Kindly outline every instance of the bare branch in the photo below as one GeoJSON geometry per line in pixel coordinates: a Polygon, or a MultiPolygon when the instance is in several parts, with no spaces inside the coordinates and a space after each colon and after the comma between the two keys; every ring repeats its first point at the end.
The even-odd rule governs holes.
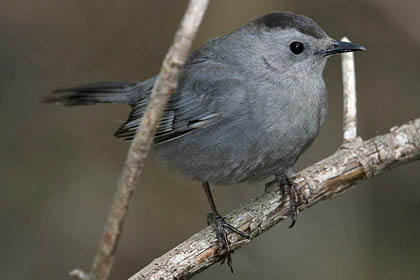
{"type": "MultiPolygon", "coordinates": [[[[299,205],[299,210],[301,211],[321,201],[341,194],[355,184],[366,180],[392,168],[420,159],[420,118],[398,127],[392,128],[390,133],[376,137],[366,141],[355,141],[344,145],[333,155],[309,167],[296,175],[294,180],[306,195],[309,203],[299,205]]],[[[151,279],[160,280],[187,279],[217,262],[217,248],[215,236],[212,227],[207,227],[173,249],[157,259],[131,277],[130,280],[151,279]]],[[[251,241],[232,234],[228,237],[232,243],[232,248],[237,249],[249,243],[256,237],[269,229],[281,221],[287,218],[289,211],[289,201],[282,202],[278,189],[272,189],[259,197],[250,201],[230,213],[226,218],[229,222],[240,230],[248,232],[251,236],[251,241]]]]}
{"type": "MultiPolygon", "coordinates": [[[[343,118],[344,142],[349,142],[355,140],[357,136],[357,121],[356,86],[355,69],[354,56],[353,52],[341,53],[342,65],[343,89],[344,105],[343,118]]],[[[343,37],[340,41],[351,42],[347,37],[343,37]]]]}
{"type": "Polygon", "coordinates": [[[173,92],[176,90],[179,70],[185,62],[193,40],[204,15],[208,4],[208,0],[191,0],[178,30],[176,34],[172,45],[163,61],[161,71],[158,78],[155,83],[150,99],[137,134],[131,144],[121,178],[120,178],[114,200],[110,210],[96,257],[93,266],[92,271],[89,277],[81,270],[73,270],[70,275],[77,279],[84,279],[104,280],[108,279],[115,259],[115,253],[122,230],[124,220],[128,210],[130,200],[137,184],[138,184],[155,132],[167,102],[173,92]]]}

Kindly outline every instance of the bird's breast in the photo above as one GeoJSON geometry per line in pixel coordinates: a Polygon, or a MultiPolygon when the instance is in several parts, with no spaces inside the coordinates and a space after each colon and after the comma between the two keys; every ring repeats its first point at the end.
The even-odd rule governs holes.
{"type": "Polygon", "coordinates": [[[265,98],[261,97],[257,98],[258,102],[255,105],[252,119],[254,123],[252,125],[257,133],[255,140],[257,146],[264,147],[261,151],[264,155],[265,160],[263,164],[268,168],[275,165],[290,167],[294,164],[300,155],[313,141],[317,135],[323,122],[324,122],[327,110],[327,99],[325,87],[323,81],[318,81],[308,87],[298,82],[290,87],[273,87],[265,91],[265,98]]]}

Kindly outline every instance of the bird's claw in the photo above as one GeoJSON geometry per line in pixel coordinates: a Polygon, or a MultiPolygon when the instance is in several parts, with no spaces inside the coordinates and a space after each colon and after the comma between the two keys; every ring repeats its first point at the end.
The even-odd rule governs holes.
{"type": "Polygon", "coordinates": [[[279,182],[281,195],[282,197],[282,201],[284,202],[286,198],[286,192],[288,193],[287,194],[290,198],[290,217],[292,220],[292,224],[288,227],[291,228],[295,225],[299,211],[298,207],[301,200],[304,200],[306,204],[308,204],[308,200],[305,194],[300,189],[299,191],[298,185],[291,180],[288,176],[284,175],[280,180],[279,182]]]}
{"type": "Polygon", "coordinates": [[[250,238],[249,235],[239,230],[225,221],[219,214],[208,214],[208,222],[212,221],[216,232],[217,244],[218,245],[217,254],[221,256],[222,259],[221,262],[222,265],[226,261],[232,273],[233,273],[232,260],[232,252],[229,240],[227,236],[227,229],[245,238],[250,238]],[[223,254],[221,253],[225,250],[223,254]]]}

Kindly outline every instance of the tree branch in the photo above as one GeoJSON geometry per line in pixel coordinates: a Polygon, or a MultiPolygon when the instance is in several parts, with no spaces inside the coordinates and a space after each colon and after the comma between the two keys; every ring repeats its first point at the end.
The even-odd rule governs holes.
{"type": "MultiPolygon", "coordinates": [[[[355,184],[364,181],[392,168],[420,159],[420,118],[398,127],[392,128],[390,133],[376,137],[366,141],[356,141],[344,144],[335,154],[307,168],[296,175],[294,180],[308,199],[308,204],[299,204],[299,212],[321,201],[341,194],[355,184]]],[[[138,280],[142,279],[159,280],[187,279],[218,261],[216,240],[213,228],[209,226],[196,234],[173,249],[155,260],[131,277],[128,280],[138,280]]],[[[230,234],[229,238],[233,249],[237,249],[251,242],[255,238],[281,221],[287,219],[289,211],[289,199],[283,203],[278,188],[270,188],[272,189],[261,196],[246,203],[226,216],[226,220],[239,229],[250,234],[251,240],[244,239],[235,234],[230,234]]]]}
{"type": "Polygon", "coordinates": [[[138,183],[156,130],[167,102],[173,92],[176,90],[179,70],[185,62],[193,40],[204,15],[208,4],[208,0],[191,0],[172,44],[163,62],[159,76],[154,85],[150,100],[137,133],[130,146],[125,165],[120,179],[117,188],[114,200],[109,213],[97,254],[95,258],[91,273],[89,275],[78,269],[72,271],[70,274],[73,278],[86,280],[90,279],[99,280],[104,280],[108,279],[115,259],[115,253],[122,230],[124,220],[128,210],[130,200],[138,183]]]}

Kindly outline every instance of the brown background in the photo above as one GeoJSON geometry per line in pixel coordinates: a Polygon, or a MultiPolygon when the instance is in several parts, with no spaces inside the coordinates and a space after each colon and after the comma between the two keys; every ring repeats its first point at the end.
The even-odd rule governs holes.
{"type": "MultiPolygon", "coordinates": [[[[0,279],[66,279],[68,271],[74,267],[89,268],[91,264],[126,153],[128,144],[112,138],[112,133],[126,117],[129,108],[121,105],[74,108],[51,107],[40,103],[40,99],[54,88],[89,82],[141,80],[156,74],[188,1],[152,0],[71,0],[1,0],[0,5],[0,239],[0,279]]],[[[236,274],[231,275],[227,267],[214,266],[195,278],[204,279],[420,279],[420,163],[416,162],[387,173],[357,187],[339,198],[321,203],[300,215],[297,225],[291,231],[284,222],[233,255],[236,274]]],[[[195,43],[195,48],[213,37],[229,32],[255,17],[273,10],[289,10],[312,17],[332,36],[338,39],[344,34],[368,48],[368,52],[357,54],[359,129],[361,136],[366,139],[385,132],[391,127],[420,116],[420,42],[419,1],[367,0],[348,1],[256,0],[212,0],[195,43]]],[[[112,279],[124,279],[205,226],[208,206],[200,185],[164,168],[151,158],[133,200],[118,252],[112,279]]],[[[298,163],[298,170],[334,152],[342,141],[342,91],[339,59],[335,57],[330,60],[325,72],[330,101],[329,116],[316,142],[298,163]]],[[[261,186],[248,186],[217,187],[214,192],[221,211],[225,213],[262,191],[261,186]]]]}

